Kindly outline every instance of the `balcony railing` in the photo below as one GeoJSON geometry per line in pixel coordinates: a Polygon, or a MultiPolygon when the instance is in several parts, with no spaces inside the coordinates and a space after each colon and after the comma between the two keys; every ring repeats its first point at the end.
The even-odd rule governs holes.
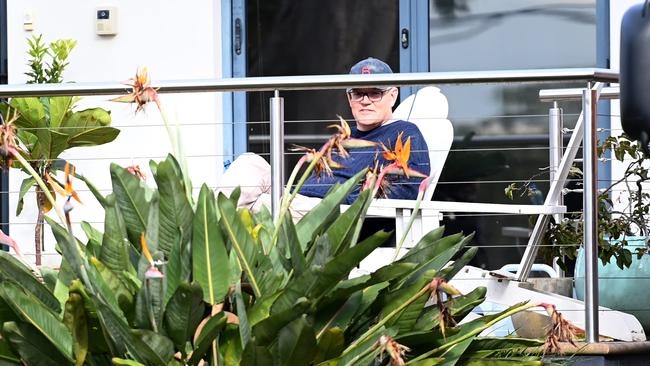
{"type": "MultiPolygon", "coordinates": [[[[242,91],[276,91],[270,103],[272,187],[273,207],[277,209],[280,198],[282,183],[284,138],[283,133],[283,102],[279,92],[289,90],[309,90],[390,85],[407,86],[456,84],[460,85],[494,83],[551,82],[585,82],[585,89],[553,90],[542,90],[539,97],[544,101],[582,100],[583,111],[575,130],[584,131],[584,135],[574,132],[564,156],[551,157],[552,167],[556,166],[556,172],[551,179],[551,186],[545,204],[558,202],[569,169],[574,160],[581,140],[584,140],[584,195],[586,259],[586,334],[589,342],[598,342],[598,286],[596,265],[597,260],[596,172],[595,134],[596,130],[597,100],[617,97],[617,89],[604,87],[604,83],[618,83],[618,72],[606,69],[584,68],[578,69],[515,70],[491,71],[411,73],[397,74],[297,76],[217,79],[174,81],[160,81],[153,85],[161,93],[229,92],[242,91]]],[[[123,94],[127,87],[117,83],[69,83],[59,84],[0,85],[0,98],[40,96],[82,96],[123,94]]],[[[517,275],[520,280],[526,280],[548,215],[540,215],[517,275]]],[[[560,153],[562,137],[552,131],[549,135],[549,150],[560,153]]],[[[550,114],[553,119],[553,107],[550,114]]]]}

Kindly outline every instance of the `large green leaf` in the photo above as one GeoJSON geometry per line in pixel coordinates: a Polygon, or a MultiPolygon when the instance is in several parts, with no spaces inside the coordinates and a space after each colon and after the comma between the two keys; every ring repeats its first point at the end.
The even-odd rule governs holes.
{"type": "Polygon", "coordinates": [[[153,278],[151,279],[145,279],[137,295],[136,301],[135,316],[134,322],[138,328],[149,329],[156,331],[161,330],[163,325],[164,305],[164,285],[162,279],[153,278]]]}
{"type": "Polygon", "coordinates": [[[56,366],[71,364],[73,361],[63,356],[55,346],[34,327],[30,324],[24,323],[7,322],[3,324],[2,336],[10,342],[12,346],[19,354],[22,361],[29,365],[56,366]]]}
{"type": "Polygon", "coordinates": [[[371,360],[378,356],[380,352],[379,348],[376,345],[382,335],[386,335],[394,338],[397,333],[397,329],[380,327],[372,332],[366,339],[360,342],[354,342],[349,345],[339,359],[340,361],[339,365],[347,365],[351,366],[356,365],[369,365],[371,360]],[[364,357],[362,356],[366,353],[368,356],[364,357]]]}
{"type": "Polygon", "coordinates": [[[236,283],[234,295],[235,303],[239,320],[239,327],[241,343],[246,348],[250,342],[252,330],[247,316],[246,306],[242,295],[241,286],[241,282],[239,281],[236,283]]]}
{"type": "Polygon", "coordinates": [[[119,134],[121,130],[111,127],[96,127],[98,128],[89,129],[69,137],[67,141],[68,147],[91,146],[95,146],[104,144],[113,141],[119,134]]]}
{"type": "Polygon", "coordinates": [[[104,328],[105,332],[111,340],[113,346],[118,355],[123,356],[128,352],[135,360],[150,366],[165,365],[169,360],[163,359],[161,355],[156,352],[141,338],[132,332],[125,320],[114,312],[111,308],[99,298],[96,302],[97,313],[104,328]]]}
{"type": "Polygon", "coordinates": [[[268,258],[261,253],[250,234],[242,222],[240,217],[237,213],[233,203],[222,194],[219,194],[217,207],[221,217],[220,221],[226,238],[230,241],[233,251],[237,254],[237,258],[242,269],[245,273],[256,295],[260,297],[261,295],[259,283],[261,278],[257,278],[258,272],[256,269],[258,266],[258,262],[268,258]]]}
{"type": "Polygon", "coordinates": [[[62,152],[69,147],[68,142],[68,136],[62,133],[49,129],[37,129],[34,133],[38,138],[37,143],[32,148],[31,154],[33,158],[47,160],[52,160],[57,158],[60,154],[62,152]]]}
{"type": "Polygon", "coordinates": [[[188,362],[191,365],[197,365],[200,361],[204,357],[221,331],[226,325],[226,318],[224,313],[220,312],[210,317],[208,320],[203,326],[196,340],[192,354],[188,362]]]}
{"type": "Polygon", "coordinates": [[[94,256],[99,257],[101,253],[101,245],[103,238],[103,233],[96,229],[89,223],[85,221],[81,221],[81,227],[85,234],[88,239],[87,246],[88,252],[94,256]]]}
{"type": "MultiPolygon", "coordinates": [[[[159,249],[158,245],[159,243],[158,234],[159,222],[158,197],[155,191],[151,198],[146,225],[145,240],[150,253],[154,260],[159,260],[164,261],[165,259],[163,253],[159,249]]],[[[144,274],[151,266],[149,259],[145,256],[140,244],[135,246],[140,253],[140,257],[137,266],[137,277],[141,279],[144,278],[144,274]]],[[[166,274],[169,272],[170,262],[168,262],[166,268],[166,274]]],[[[168,259],[168,261],[172,261],[173,257],[168,259]]],[[[170,280],[168,276],[167,280],[170,280]]],[[[175,287],[172,292],[175,290],[175,287]]]]}
{"type": "Polygon", "coordinates": [[[240,362],[239,366],[274,366],[273,359],[268,347],[262,346],[258,346],[253,343],[249,343],[244,349],[242,353],[242,358],[240,362]]]}
{"type": "Polygon", "coordinates": [[[68,134],[75,131],[70,131],[63,129],[58,129],[66,118],[69,111],[70,112],[78,98],[69,96],[62,96],[60,97],[51,97],[47,98],[48,102],[47,105],[47,109],[49,113],[49,127],[55,129],[59,132],[64,134],[68,134]]]}
{"type": "Polygon", "coordinates": [[[134,302],[134,295],[131,290],[120,277],[121,274],[116,273],[103,264],[103,263],[94,257],[90,257],[89,262],[95,269],[102,278],[110,290],[104,295],[115,299],[120,309],[127,315],[132,309],[134,302]]]}
{"type": "Polygon", "coordinates": [[[380,231],[355,246],[344,251],[321,268],[313,268],[307,271],[300,277],[292,281],[285,289],[282,294],[274,304],[272,308],[272,313],[283,311],[292,307],[300,297],[306,297],[315,301],[319,301],[322,296],[326,295],[328,291],[334,288],[339,282],[348,277],[351,270],[357,266],[359,262],[370,254],[375,249],[385,241],[390,234],[380,231]]]}
{"type": "MultiPolygon", "coordinates": [[[[407,254],[408,258],[405,257],[398,261],[398,263],[417,263],[417,268],[410,277],[402,279],[397,286],[401,286],[417,278],[423,273],[430,270],[439,271],[458,253],[458,251],[471,241],[473,234],[463,238],[463,235],[455,234],[433,242],[429,245],[415,252],[411,255],[407,254]]],[[[460,270],[462,263],[458,261],[452,266],[454,271],[460,270]]],[[[439,275],[449,280],[453,275],[450,268],[445,276],[439,275]]],[[[469,256],[473,257],[476,252],[473,249],[466,258],[469,256]]]]}
{"type": "Polygon", "coordinates": [[[63,322],[71,333],[74,341],[73,344],[73,351],[75,358],[75,366],[81,366],[84,364],[88,350],[88,325],[84,305],[84,301],[81,295],[77,293],[71,292],[65,305],[65,309],[63,317],[63,322]]]}
{"type": "Polygon", "coordinates": [[[75,238],[64,228],[48,216],[45,216],[45,220],[50,226],[58,246],[62,253],[63,258],[61,267],[60,278],[66,286],[73,279],[72,274],[76,275],[86,287],[92,288],[92,284],[89,279],[87,273],[88,263],[86,257],[81,255],[84,251],[80,242],[75,238]]]}
{"type": "Polygon", "coordinates": [[[122,311],[116,295],[111,286],[105,279],[105,277],[110,278],[109,281],[113,280],[114,276],[106,273],[101,273],[102,269],[106,272],[107,268],[94,258],[91,259],[86,272],[89,280],[84,285],[86,289],[88,289],[89,293],[102,299],[103,302],[109,306],[117,314],[121,317],[125,317],[122,311]]]}
{"type": "Polygon", "coordinates": [[[68,118],[63,121],[62,126],[68,128],[64,130],[69,135],[74,135],[82,131],[99,127],[109,126],[111,123],[111,117],[110,112],[101,108],[90,108],[72,113],[68,118]]]}
{"type": "MultiPolygon", "coordinates": [[[[189,262],[191,258],[184,258],[188,256],[183,250],[180,243],[178,243],[172,247],[172,251],[166,265],[165,271],[166,281],[166,291],[164,299],[164,304],[166,304],[181,283],[191,281],[190,276],[186,276],[183,266],[187,265],[183,262],[189,262]]],[[[162,260],[163,255],[161,251],[156,251],[155,254],[160,254],[162,260]]]]}
{"type": "Polygon", "coordinates": [[[260,346],[267,345],[276,340],[278,332],[288,324],[303,315],[309,308],[311,304],[305,297],[298,299],[292,308],[275,313],[261,321],[253,327],[253,334],[255,337],[255,343],[260,346]]]}
{"type": "MultiPolygon", "coordinates": [[[[331,244],[331,253],[333,255],[356,243],[349,242],[355,237],[355,231],[357,227],[357,223],[365,207],[367,197],[360,197],[344,212],[337,218],[327,230],[327,235],[331,244]]],[[[365,195],[369,195],[369,193],[365,193],[365,195]]]]}
{"type": "Polygon", "coordinates": [[[204,301],[210,304],[215,304],[223,302],[229,287],[229,263],[228,256],[223,238],[220,233],[215,204],[215,200],[212,190],[204,184],[200,191],[193,223],[192,248],[192,255],[193,279],[199,283],[204,290],[203,295],[204,301]]]}
{"type": "MultiPolygon", "coordinates": [[[[432,237],[428,236],[423,237],[416,247],[413,248],[401,258],[398,262],[419,263],[430,260],[432,258],[440,255],[447,254],[443,257],[452,257],[456,252],[456,250],[451,249],[457,246],[460,241],[464,238],[462,233],[458,233],[441,238],[436,238],[437,235],[432,237]]],[[[444,266],[447,262],[447,261],[442,260],[444,266]]]]}
{"type": "Polygon", "coordinates": [[[130,173],[125,169],[116,164],[112,163],[110,167],[110,171],[113,191],[117,205],[122,215],[129,239],[135,246],[139,248],[140,242],[140,234],[147,232],[147,220],[148,218],[152,193],[145,183],[134,175],[130,173]]]}
{"type": "Polygon", "coordinates": [[[20,356],[12,349],[11,345],[6,337],[2,339],[0,336],[0,366],[7,366],[11,365],[12,366],[21,364],[20,356]]]}
{"type": "Polygon", "coordinates": [[[202,301],[203,296],[202,287],[195,283],[190,284],[186,283],[182,283],[171,298],[165,310],[164,317],[164,326],[166,331],[178,349],[184,349],[186,342],[190,340],[202,318],[205,307],[202,301]]]}
{"type": "Polygon", "coordinates": [[[339,303],[343,300],[347,299],[352,294],[357,291],[366,291],[373,286],[380,283],[396,282],[412,273],[417,266],[415,263],[400,263],[394,262],[379,269],[371,274],[341,281],[336,287],[334,291],[319,304],[319,306],[327,306],[331,303],[339,303]]]}
{"type": "Polygon", "coordinates": [[[16,209],[16,216],[20,215],[22,211],[24,204],[24,197],[27,192],[34,186],[36,185],[36,183],[33,177],[28,177],[22,181],[19,193],[16,209]]]}
{"type": "Polygon", "coordinates": [[[307,266],[305,258],[297,236],[296,230],[291,215],[285,215],[282,220],[282,225],[279,239],[285,243],[289,250],[289,254],[292,266],[293,274],[295,276],[300,276],[305,271],[307,266]]]}
{"type": "Polygon", "coordinates": [[[277,336],[277,349],[274,353],[277,364],[284,365],[292,365],[309,364],[314,358],[318,350],[314,330],[304,315],[303,316],[291,322],[281,329],[277,336]]]}
{"type": "Polygon", "coordinates": [[[513,314],[527,309],[529,306],[526,301],[514,305],[498,313],[484,316],[460,325],[449,330],[446,338],[442,336],[439,329],[434,330],[428,334],[419,332],[401,336],[396,340],[401,343],[409,345],[418,345],[425,346],[427,351],[418,356],[413,360],[424,359],[433,356],[441,356],[445,358],[446,365],[450,365],[461,356],[472,342],[481,332],[490,327],[500,320],[504,319],[513,314]]]}
{"type": "MultiPolygon", "coordinates": [[[[544,345],[544,340],[532,339],[526,339],[510,337],[477,337],[467,349],[463,356],[464,359],[471,358],[482,359],[489,358],[493,361],[495,357],[504,357],[508,355],[521,354],[529,354],[533,348],[538,348],[544,345]]],[[[514,361],[523,361],[521,358],[509,357],[514,361]]],[[[535,357],[539,363],[539,357],[535,357]]]]}
{"type": "MultiPolygon", "coordinates": [[[[35,130],[19,129],[16,133],[18,140],[28,149],[24,153],[24,158],[29,161],[34,160],[32,157],[31,152],[33,148],[38,142],[38,137],[34,134],[35,130]]],[[[28,173],[21,165],[19,168],[28,173]]],[[[13,167],[19,167],[14,163],[13,167]]]]}
{"type": "Polygon", "coordinates": [[[233,324],[227,324],[226,326],[219,336],[219,352],[223,361],[224,365],[239,365],[242,355],[243,348],[238,335],[239,331],[237,326],[233,324]]]}
{"type": "Polygon", "coordinates": [[[87,178],[82,175],[77,174],[77,177],[85,183],[90,191],[93,195],[103,207],[106,207],[106,199],[101,193],[97,187],[87,178]]]}
{"type": "Polygon", "coordinates": [[[42,128],[47,128],[46,112],[44,107],[39,98],[31,97],[26,98],[12,98],[10,102],[11,107],[18,110],[20,117],[14,122],[17,127],[29,129],[42,128]]]}
{"type": "Polygon", "coordinates": [[[345,347],[345,339],[343,330],[335,327],[326,330],[320,337],[318,341],[318,352],[314,359],[314,365],[322,362],[339,356],[345,347]]]}
{"type": "Polygon", "coordinates": [[[171,252],[172,245],[179,242],[183,245],[189,241],[192,233],[192,229],[193,211],[185,193],[185,189],[180,174],[180,169],[177,162],[172,157],[168,157],[166,160],[158,164],[155,177],[159,193],[159,220],[160,224],[159,229],[159,248],[168,258],[171,252]]]}
{"type": "Polygon", "coordinates": [[[46,338],[51,342],[62,355],[71,362],[73,361],[72,350],[72,337],[70,332],[51,310],[44,306],[37,298],[30,294],[25,292],[17,285],[9,281],[0,282],[0,294],[3,298],[19,316],[32,325],[46,338]]]}
{"type": "Polygon", "coordinates": [[[111,194],[106,197],[104,229],[100,259],[107,267],[115,272],[128,271],[133,270],[130,263],[129,256],[129,244],[126,239],[126,231],[122,214],[117,206],[115,194],[111,194]]]}
{"type": "MultiPolygon", "coordinates": [[[[380,317],[383,318],[399,308],[429,284],[436,273],[433,269],[423,274],[413,282],[407,286],[400,288],[399,290],[387,293],[383,298],[384,304],[382,311],[381,309],[380,317]]],[[[424,305],[428,299],[429,293],[421,296],[401,311],[395,316],[387,322],[387,326],[392,326],[397,328],[401,331],[405,331],[411,328],[424,308],[424,305]]]]}
{"type": "Polygon", "coordinates": [[[0,279],[2,282],[11,280],[15,282],[26,291],[30,293],[37,298],[54,313],[58,313],[62,310],[59,302],[49,289],[35,277],[29,269],[10,254],[4,251],[0,251],[0,279]]]}
{"type": "Polygon", "coordinates": [[[133,335],[141,339],[147,345],[158,355],[164,360],[168,361],[173,358],[174,352],[174,345],[172,341],[168,338],[158,333],[149,330],[143,329],[136,329],[132,331],[133,335]]]}
{"type": "Polygon", "coordinates": [[[321,232],[328,227],[332,220],[340,215],[340,205],[355,187],[366,172],[360,172],[341,185],[336,185],[331,188],[329,192],[320,203],[308,212],[296,225],[296,229],[298,237],[303,248],[310,242],[321,232]]]}

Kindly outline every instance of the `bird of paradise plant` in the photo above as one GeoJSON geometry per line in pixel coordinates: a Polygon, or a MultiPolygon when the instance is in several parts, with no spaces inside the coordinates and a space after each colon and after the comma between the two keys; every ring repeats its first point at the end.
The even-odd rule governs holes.
{"type": "MultiPolygon", "coordinates": [[[[95,195],[108,213],[105,232],[93,234],[100,236],[97,253],[90,244],[83,247],[68,229],[49,221],[70,272],[58,277],[52,290],[31,276],[29,282],[7,280],[0,283],[0,311],[13,316],[2,323],[4,346],[0,348],[0,358],[31,364],[83,364],[99,360],[121,365],[149,365],[200,364],[210,359],[228,365],[254,365],[258,359],[277,359],[277,365],[320,364],[355,366],[369,364],[387,354],[392,365],[454,363],[465,357],[477,357],[477,353],[462,348],[477,340],[480,333],[498,321],[517,312],[532,308],[534,304],[520,303],[504,311],[464,323],[460,322],[486,295],[483,287],[463,296],[447,282],[475,255],[476,247],[456,255],[472,238],[458,234],[443,238],[443,227],[430,233],[417,244],[412,253],[370,275],[349,279],[350,271],[389,236],[382,231],[358,242],[358,222],[362,222],[372,191],[364,191],[350,209],[338,216],[338,205],[360,181],[360,174],[332,190],[324,199],[316,214],[310,212],[295,227],[291,220],[285,220],[281,239],[270,254],[260,248],[270,248],[270,233],[274,225],[271,218],[236,209],[236,199],[220,195],[215,198],[208,186],[203,186],[196,206],[173,212],[188,219],[169,223],[173,232],[193,232],[188,241],[176,240],[165,249],[160,216],[165,214],[165,203],[183,201],[185,192],[150,188],[125,168],[111,166],[114,191],[108,196],[95,195]],[[141,224],[134,210],[146,219],[147,241],[139,231],[139,247],[126,231],[141,224]],[[157,255],[169,261],[164,271],[158,270],[157,255]],[[35,344],[52,352],[32,352],[35,344]],[[157,291],[159,282],[166,283],[167,291],[157,291]],[[449,266],[444,265],[453,257],[458,258],[449,266]],[[435,306],[426,306],[433,298],[435,306]],[[149,200],[137,197],[157,197],[149,200]]],[[[555,350],[561,341],[570,341],[575,332],[552,306],[545,305],[554,325],[547,339],[547,351],[555,350]]],[[[167,179],[177,184],[183,181],[173,156],[158,164],[154,175],[157,182],[167,179]]],[[[66,203],[74,200],[71,165],[62,190],[66,203]]],[[[19,163],[27,163],[10,143],[0,148],[19,163]]],[[[1,279],[10,260],[0,253],[0,273],[1,279]]],[[[515,352],[510,339],[501,340],[506,351],[515,352]]],[[[61,222],[69,222],[70,209],[61,222]]],[[[526,341],[538,347],[542,341],[526,341]]],[[[63,212],[52,199],[56,212],[63,212]]],[[[0,134],[0,141],[12,141],[0,134]]],[[[402,151],[402,163],[409,161],[402,151]]]]}
{"type": "MultiPolygon", "coordinates": [[[[333,153],[343,158],[350,157],[346,149],[353,148],[370,147],[377,146],[376,142],[351,137],[351,130],[347,122],[339,115],[339,124],[328,125],[328,128],[334,128],[338,131],[333,134],[319,150],[298,146],[296,150],[305,152],[293,169],[285,188],[273,237],[272,243],[276,243],[283,217],[286,215],[293,200],[306,180],[313,171],[318,178],[323,174],[332,175],[332,168],[341,168],[344,166],[332,159],[333,153]],[[305,163],[309,163],[296,185],[291,190],[294,181],[305,163]]],[[[272,244],[271,248],[276,245],[272,244]]]]}
{"type": "MultiPolygon", "coordinates": [[[[176,157],[178,157],[181,163],[181,168],[186,173],[188,169],[186,160],[182,148],[182,144],[178,144],[181,139],[180,130],[176,125],[176,134],[172,129],[168,116],[159,96],[158,89],[152,86],[147,67],[137,68],[136,75],[123,83],[131,88],[131,92],[111,99],[109,101],[136,104],[135,114],[144,110],[147,104],[154,102],[159,111],[169,139],[172,151],[176,157]]],[[[191,193],[192,187],[187,174],[184,174],[185,182],[185,188],[188,199],[192,199],[191,193]]]]}

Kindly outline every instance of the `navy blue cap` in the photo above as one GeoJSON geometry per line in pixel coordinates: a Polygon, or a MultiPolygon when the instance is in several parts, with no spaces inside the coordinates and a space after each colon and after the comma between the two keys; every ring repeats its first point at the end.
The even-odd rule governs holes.
{"type": "MultiPolygon", "coordinates": [[[[350,74],[381,74],[392,73],[392,70],[389,65],[382,61],[376,58],[370,57],[363,60],[354,65],[350,70],[350,74]]],[[[349,88],[348,87],[347,92],[349,92],[353,89],[349,88]]],[[[377,88],[385,90],[389,88],[383,88],[377,88]]]]}
{"type": "Polygon", "coordinates": [[[350,74],[371,74],[392,73],[390,66],[384,62],[380,60],[375,58],[370,57],[363,60],[354,65],[350,70],[350,74]]]}

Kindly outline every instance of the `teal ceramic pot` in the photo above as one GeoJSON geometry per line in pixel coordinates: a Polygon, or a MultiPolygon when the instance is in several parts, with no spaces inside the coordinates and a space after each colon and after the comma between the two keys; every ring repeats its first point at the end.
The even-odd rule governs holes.
{"type": "MultiPolygon", "coordinates": [[[[599,305],[634,315],[642,325],[646,334],[650,335],[650,255],[646,254],[639,260],[635,254],[636,248],[644,245],[644,238],[634,237],[627,237],[628,248],[633,254],[633,259],[630,268],[620,269],[614,259],[607,265],[603,266],[602,261],[598,259],[599,291],[599,305]]],[[[584,274],[585,270],[584,263],[584,251],[581,247],[578,253],[575,269],[575,283],[576,297],[580,300],[584,300],[584,274]]]]}

